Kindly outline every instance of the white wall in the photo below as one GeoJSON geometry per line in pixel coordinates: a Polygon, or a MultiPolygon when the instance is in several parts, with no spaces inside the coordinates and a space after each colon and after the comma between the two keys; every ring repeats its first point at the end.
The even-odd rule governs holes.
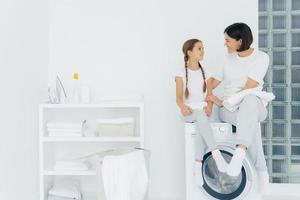
{"type": "Polygon", "coordinates": [[[152,150],[150,195],[151,199],[173,199],[184,199],[185,186],[184,181],[184,138],[182,124],[178,115],[175,103],[174,81],[171,76],[172,72],[176,66],[183,66],[181,48],[182,43],[187,39],[195,37],[203,40],[206,48],[205,67],[216,67],[218,59],[225,51],[223,44],[223,31],[226,26],[239,21],[248,23],[252,28],[255,35],[255,47],[257,43],[257,1],[249,0],[230,0],[224,1],[212,0],[208,1],[202,0],[177,1],[167,0],[163,1],[155,0],[150,1],[130,0],[125,1],[75,0],[50,0],[50,13],[49,83],[56,73],[61,76],[68,89],[70,89],[70,83],[73,72],[79,72],[81,81],[92,89],[92,97],[94,101],[106,94],[114,94],[139,93],[145,96],[146,132],[146,147],[152,150]]]}
{"type": "Polygon", "coordinates": [[[0,66],[1,70],[0,87],[1,94],[0,103],[0,119],[1,123],[0,144],[0,200],[18,200],[22,199],[33,200],[38,200],[38,178],[37,117],[38,105],[43,99],[45,93],[46,95],[47,77],[48,37],[47,12],[47,2],[44,0],[2,0],[0,3],[0,66]]]}

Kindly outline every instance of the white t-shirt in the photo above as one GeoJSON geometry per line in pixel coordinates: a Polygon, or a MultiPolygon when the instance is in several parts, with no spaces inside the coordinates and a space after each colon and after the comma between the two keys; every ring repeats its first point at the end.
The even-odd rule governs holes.
{"type": "Polygon", "coordinates": [[[202,108],[208,105],[205,101],[205,94],[203,91],[203,86],[204,82],[202,73],[201,69],[196,70],[192,70],[188,69],[188,85],[189,95],[187,99],[186,99],[184,94],[186,86],[186,75],[185,68],[183,67],[174,72],[174,77],[181,77],[183,81],[183,87],[184,103],[192,109],[204,109],[202,108]]]}
{"type": "Polygon", "coordinates": [[[250,56],[245,57],[241,57],[236,53],[228,54],[225,58],[216,72],[211,76],[220,81],[224,82],[224,93],[223,100],[240,91],[242,87],[244,87],[248,79],[249,78],[258,82],[259,86],[263,86],[264,82],[263,79],[267,71],[269,64],[269,56],[265,53],[261,51],[254,49],[250,56]]]}

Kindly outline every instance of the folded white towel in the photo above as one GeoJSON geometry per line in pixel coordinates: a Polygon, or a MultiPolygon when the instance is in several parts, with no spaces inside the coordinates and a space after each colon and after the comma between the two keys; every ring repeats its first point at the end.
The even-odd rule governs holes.
{"type": "Polygon", "coordinates": [[[268,102],[272,101],[275,97],[273,93],[262,91],[262,87],[257,87],[255,88],[247,89],[233,95],[227,99],[223,101],[223,106],[228,110],[232,112],[233,112],[238,109],[239,105],[245,96],[249,95],[250,94],[255,95],[260,98],[264,106],[265,106],[269,103],[268,102]]]}
{"type": "Polygon", "coordinates": [[[72,198],[68,198],[55,196],[49,195],[48,198],[48,200],[72,200],[72,198]]]}
{"type": "Polygon", "coordinates": [[[88,162],[82,161],[56,161],[55,165],[54,166],[54,170],[59,171],[66,171],[64,170],[73,171],[84,171],[89,170],[90,165],[89,164],[88,162]]]}
{"type": "Polygon", "coordinates": [[[84,135],[81,133],[70,133],[56,132],[50,132],[48,133],[49,137],[81,137],[84,135]]]}
{"type": "Polygon", "coordinates": [[[54,184],[54,186],[49,190],[48,195],[51,196],[59,197],[68,198],[79,200],[81,200],[81,196],[80,187],[79,181],[73,180],[64,180],[54,184]]]}
{"type": "Polygon", "coordinates": [[[87,120],[81,120],[83,121],[75,122],[67,122],[51,121],[47,122],[46,126],[48,127],[46,128],[53,128],[57,129],[55,128],[64,129],[81,129],[84,125],[86,121],[87,120]]]}
{"type": "Polygon", "coordinates": [[[101,173],[98,172],[98,174],[102,174],[102,178],[106,197],[107,200],[143,200],[145,196],[147,190],[148,178],[144,155],[143,151],[138,150],[124,155],[116,156],[105,156],[103,160],[102,169],[101,173]]]}
{"type": "Polygon", "coordinates": [[[57,129],[53,128],[48,128],[48,130],[47,128],[48,132],[57,132],[72,133],[81,133],[82,132],[82,128],[74,129],[61,129],[55,128],[57,129]]]}

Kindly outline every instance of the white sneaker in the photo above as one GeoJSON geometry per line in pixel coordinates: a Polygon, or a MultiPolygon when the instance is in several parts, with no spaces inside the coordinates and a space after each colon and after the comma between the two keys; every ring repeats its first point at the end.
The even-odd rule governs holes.
{"type": "Polygon", "coordinates": [[[204,183],[202,175],[202,163],[200,162],[195,161],[194,168],[194,176],[195,182],[198,187],[202,187],[204,183]]]}
{"type": "Polygon", "coordinates": [[[258,183],[258,188],[261,194],[270,194],[270,190],[269,175],[267,171],[257,171],[258,183]]]}
{"type": "Polygon", "coordinates": [[[226,173],[230,176],[238,176],[240,174],[245,156],[246,153],[244,149],[238,147],[235,151],[233,156],[228,166],[226,173]]]}
{"type": "Polygon", "coordinates": [[[217,167],[219,171],[225,173],[227,169],[228,165],[221,153],[219,149],[215,149],[217,150],[212,151],[212,156],[214,159],[216,163],[217,167]]]}

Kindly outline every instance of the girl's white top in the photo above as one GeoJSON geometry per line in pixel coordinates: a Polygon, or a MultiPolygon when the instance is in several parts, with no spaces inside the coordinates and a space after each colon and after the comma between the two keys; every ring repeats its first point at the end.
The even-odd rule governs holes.
{"type": "MultiPolygon", "coordinates": [[[[202,108],[208,105],[205,101],[206,92],[205,94],[203,91],[203,87],[204,81],[201,69],[196,70],[192,70],[188,69],[188,83],[189,97],[187,98],[184,97],[184,103],[192,109],[204,109],[202,108]]],[[[185,69],[186,68],[182,67],[178,69],[174,72],[174,77],[178,77],[182,78],[183,82],[183,95],[185,96],[184,94],[186,86],[186,74],[185,69]]]]}

